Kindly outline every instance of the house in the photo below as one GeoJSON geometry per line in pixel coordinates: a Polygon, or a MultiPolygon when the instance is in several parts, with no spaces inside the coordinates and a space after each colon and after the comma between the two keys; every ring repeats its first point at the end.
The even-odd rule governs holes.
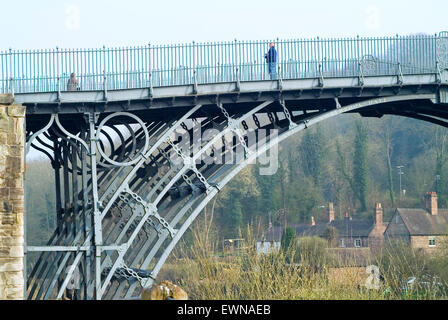
{"type": "Polygon", "coordinates": [[[373,216],[373,220],[352,219],[347,212],[344,219],[336,220],[334,217],[334,208],[332,203],[329,203],[328,208],[328,222],[315,224],[310,228],[305,229],[302,234],[298,233],[297,236],[318,236],[324,238],[329,239],[330,235],[329,228],[334,228],[335,232],[335,239],[329,243],[332,248],[371,248],[373,249],[381,247],[383,243],[383,234],[388,224],[383,222],[383,211],[381,203],[376,203],[373,216]]]}
{"type": "Polygon", "coordinates": [[[419,248],[423,249],[427,252],[434,252],[443,242],[448,240],[448,209],[442,209],[438,208],[438,201],[436,192],[427,192],[425,196],[425,209],[397,208],[388,226],[385,231],[384,236],[385,240],[400,240],[411,245],[414,248],[419,248]]]}
{"type": "Polygon", "coordinates": [[[280,250],[281,240],[282,235],[283,231],[283,227],[278,226],[274,227],[270,221],[267,229],[264,233],[262,237],[257,240],[256,245],[256,250],[258,254],[265,254],[280,250]]]}
{"type": "MultiPolygon", "coordinates": [[[[375,204],[374,217],[373,221],[367,220],[352,219],[347,212],[344,219],[336,220],[335,218],[333,202],[328,204],[328,222],[315,223],[313,216],[310,224],[300,224],[290,225],[295,231],[297,237],[320,237],[329,240],[329,247],[336,248],[368,248],[375,250],[382,247],[384,230],[386,230],[387,224],[383,222],[383,210],[380,202],[375,204]]],[[[270,224],[264,235],[257,242],[257,252],[262,253],[266,253],[272,250],[279,250],[280,246],[283,227],[275,227],[270,224]]]]}

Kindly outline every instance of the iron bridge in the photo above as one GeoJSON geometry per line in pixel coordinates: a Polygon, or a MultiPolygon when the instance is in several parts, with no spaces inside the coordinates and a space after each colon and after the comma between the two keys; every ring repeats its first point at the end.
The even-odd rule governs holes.
{"type": "Polygon", "coordinates": [[[16,102],[26,106],[27,154],[32,148],[46,155],[55,171],[57,228],[45,246],[26,244],[26,253],[38,252],[39,257],[31,270],[27,271],[26,294],[28,299],[59,299],[73,284],[71,280],[78,279],[78,299],[123,299],[139,297],[142,289],[152,285],[169,254],[204,207],[238,172],[290,136],[326,119],[345,113],[358,113],[367,117],[379,117],[390,114],[419,119],[448,127],[448,31],[435,35],[426,35],[367,38],[275,40],[278,57],[275,65],[276,75],[270,75],[264,57],[270,41],[233,41],[222,43],[196,43],[125,48],[21,50],[0,51],[0,93],[12,93],[16,102]],[[71,72],[78,78],[77,90],[67,90],[71,72]]]}

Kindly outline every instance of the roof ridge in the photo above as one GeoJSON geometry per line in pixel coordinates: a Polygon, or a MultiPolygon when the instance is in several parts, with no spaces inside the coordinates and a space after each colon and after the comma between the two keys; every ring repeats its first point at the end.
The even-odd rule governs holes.
{"type": "MultiPolygon", "coordinates": [[[[409,226],[406,222],[406,219],[405,219],[401,216],[399,210],[398,212],[399,208],[397,208],[396,213],[397,214],[399,214],[400,215],[402,220],[409,234],[411,234],[411,230],[409,226]]],[[[391,218],[393,219],[395,215],[391,218]]]]}

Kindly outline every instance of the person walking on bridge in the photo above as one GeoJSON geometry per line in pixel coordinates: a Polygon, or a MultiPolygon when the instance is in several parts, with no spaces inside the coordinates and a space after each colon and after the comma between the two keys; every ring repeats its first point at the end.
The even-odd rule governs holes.
{"type": "Polygon", "coordinates": [[[277,78],[276,68],[277,56],[277,51],[276,51],[274,42],[270,42],[269,45],[269,50],[265,55],[265,59],[268,64],[268,68],[271,80],[276,80],[277,78]]]}
{"type": "Polygon", "coordinates": [[[70,79],[68,80],[67,87],[67,91],[75,91],[79,90],[79,81],[76,77],[75,73],[71,73],[70,79]]]}

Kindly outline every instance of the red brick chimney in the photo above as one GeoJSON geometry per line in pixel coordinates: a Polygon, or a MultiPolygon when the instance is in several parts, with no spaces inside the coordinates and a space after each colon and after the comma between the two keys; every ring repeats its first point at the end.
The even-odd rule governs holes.
{"type": "Polygon", "coordinates": [[[438,203],[437,196],[436,192],[426,192],[425,199],[425,209],[429,211],[431,215],[437,215],[438,213],[438,203]]]}
{"type": "Polygon", "coordinates": [[[311,218],[311,225],[314,226],[315,226],[315,221],[313,215],[311,218]]]}
{"type": "Polygon", "coordinates": [[[334,219],[334,207],[332,202],[329,202],[328,206],[329,222],[330,222],[334,221],[335,217],[334,219]]]}
{"type": "Polygon", "coordinates": [[[375,206],[375,224],[378,225],[382,225],[383,223],[383,210],[381,204],[382,203],[376,203],[375,206]]]}
{"type": "Polygon", "coordinates": [[[372,229],[369,235],[369,241],[372,252],[377,252],[383,247],[384,239],[384,233],[386,229],[386,225],[383,222],[383,211],[381,203],[376,203],[375,206],[375,221],[372,229]]]}

